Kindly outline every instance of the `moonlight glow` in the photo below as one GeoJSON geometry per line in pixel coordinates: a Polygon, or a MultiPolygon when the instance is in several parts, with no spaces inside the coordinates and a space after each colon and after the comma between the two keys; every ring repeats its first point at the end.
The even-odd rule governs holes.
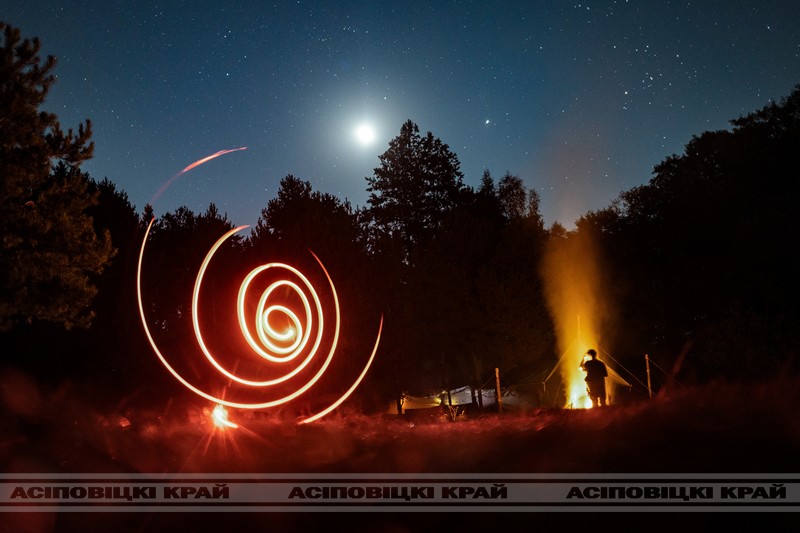
{"type": "Polygon", "coordinates": [[[365,123],[358,126],[355,131],[355,136],[359,144],[366,146],[371,144],[376,140],[376,134],[374,128],[370,125],[365,123]]]}

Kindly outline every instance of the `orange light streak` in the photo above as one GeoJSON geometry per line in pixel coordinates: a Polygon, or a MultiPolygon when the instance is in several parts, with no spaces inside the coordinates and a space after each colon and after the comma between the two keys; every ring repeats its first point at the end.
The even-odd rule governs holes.
{"type": "Polygon", "coordinates": [[[279,263],[271,263],[256,268],[248,274],[241,285],[237,299],[237,312],[240,328],[246,341],[256,353],[268,360],[279,363],[292,360],[305,349],[309,338],[312,320],[310,305],[308,299],[298,285],[288,280],[281,280],[270,285],[261,296],[257,309],[264,309],[267,300],[274,290],[281,286],[288,286],[301,298],[305,311],[307,328],[303,329],[296,315],[284,306],[270,306],[263,313],[257,314],[255,328],[260,341],[274,352],[287,355],[279,357],[264,351],[255,341],[246,323],[245,312],[245,297],[251,282],[256,276],[270,268],[283,268],[298,276],[303,282],[314,299],[318,314],[319,326],[312,352],[315,353],[321,340],[321,336],[324,323],[321,311],[321,306],[316,293],[308,280],[298,271],[291,266],[279,263]],[[272,311],[285,309],[284,313],[290,316],[297,339],[290,347],[274,346],[270,337],[281,340],[284,335],[274,333],[271,327],[264,325],[272,311]]]}
{"type": "Polygon", "coordinates": [[[320,412],[300,422],[301,423],[309,423],[323,417],[328,414],[345,401],[361,382],[365,376],[374,358],[377,351],[382,330],[383,319],[381,319],[378,332],[377,339],[367,364],[357,379],[349,389],[337,400],[327,408],[320,412]]]}
{"type": "MultiPolygon", "coordinates": [[[[256,326],[259,338],[261,342],[268,346],[273,352],[280,353],[284,353],[295,352],[300,346],[302,342],[303,329],[298,317],[292,310],[285,306],[279,305],[271,305],[264,310],[261,320],[256,319],[256,326]],[[279,312],[288,317],[293,325],[284,331],[277,331],[270,325],[269,316],[274,312],[279,312]],[[294,339],[293,343],[287,347],[272,343],[272,338],[278,341],[285,342],[294,339]]],[[[247,331],[246,324],[240,323],[240,326],[244,326],[245,331],[247,331]]],[[[261,299],[266,299],[263,295],[261,299]]]]}
{"type": "MultiPolygon", "coordinates": [[[[309,281],[294,267],[278,263],[259,266],[248,274],[240,287],[237,303],[239,322],[243,332],[247,329],[244,323],[244,294],[255,276],[269,268],[285,268],[302,279],[315,302],[319,324],[318,333],[314,344],[307,357],[291,371],[275,379],[262,381],[253,381],[242,378],[224,368],[213,356],[208,349],[200,331],[198,303],[202,280],[209,263],[220,246],[232,235],[249,226],[240,226],[229,231],[218,240],[205,257],[197,276],[193,293],[192,306],[192,318],[196,339],[202,351],[211,364],[223,375],[241,384],[256,387],[270,386],[284,382],[296,375],[311,362],[317,352],[322,339],[323,323],[322,307],[317,295],[309,281]]],[[[317,260],[325,273],[333,293],[336,315],[334,340],[324,364],[307,385],[309,387],[316,382],[330,363],[337,345],[340,326],[340,318],[338,298],[333,283],[323,265],[317,260]]],[[[266,359],[278,363],[289,361],[297,355],[299,351],[282,358],[271,355],[255,344],[248,332],[245,336],[248,343],[257,353],[266,359]]],[[[298,290],[306,308],[309,304],[305,295],[298,290]]],[[[276,400],[275,406],[293,398],[276,400]]],[[[264,298],[262,294],[259,307],[263,307],[264,298]]],[[[298,286],[285,280],[283,284],[298,286]]],[[[268,287],[267,294],[272,291],[268,287]]]]}
{"type": "Polygon", "coordinates": [[[209,161],[226,154],[247,149],[247,147],[239,147],[241,148],[228,149],[220,150],[210,155],[200,159],[189,165],[179,172],[179,175],[187,172],[209,161]]]}
{"type": "Polygon", "coordinates": [[[238,148],[220,150],[210,155],[195,161],[173,176],[158,190],[149,203],[152,204],[158,199],[175,180],[185,173],[209,161],[226,154],[247,149],[247,147],[240,147],[238,148]]]}
{"type": "MultiPolygon", "coordinates": [[[[256,343],[246,324],[244,309],[245,296],[252,281],[259,274],[269,269],[284,269],[299,278],[313,300],[318,323],[316,337],[306,357],[291,371],[275,379],[263,381],[253,381],[242,378],[224,368],[213,356],[206,344],[200,328],[198,301],[204,275],[216,251],[229,237],[249,226],[240,226],[227,232],[212,246],[199,269],[193,292],[192,305],[192,318],[195,335],[198,345],[208,361],[219,373],[243,385],[253,387],[264,387],[283,382],[293,377],[309,363],[318,351],[324,327],[322,308],[318,295],[309,281],[300,271],[288,265],[275,263],[259,266],[247,275],[241,285],[237,299],[237,311],[242,332],[251,348],[268,362],[280,364],[293,360],[307,347],[313,325],[311,304],[300,285],[288,280],[277,281],[268,287],[260,297],[255,324],[258,337],[270,349],[277,348],[278,355],[271,354],[256,343]],[[277,287],[290,287],[300,297],[305,311],[306,325],[304,329],[299,317],[288,307],[280,305],[267,305],[267,300],[277,287]],[[291,322],[291,326],[282,331],[276,331],[269,323],[269,316],[273,313],[281,313],[291,322]],[[288,346],[273,343],[270,338],[280,343],[286,343],[294,339],[288,346]]],[[[282,398],[263,402],[246,403],[227,400],[206,392],[190,382],[171,366],[153,338],[145,317],[141,284],[143,259],[148,237],[155,219],[148,226],[141,246],[137,271],[137,293],[140,316],[148,341],[165,368],[182,384],[197,395],[215,403],[214,420],[218,420],[224,406],[243,409],[261,409],[273,407],[291,401],[307,391],[322,377],[330,364],[337,346],[340,332],[340,307],[335,287],[329,274],[320,259],[312,253],[326,277],[330,288],[334,305],[335,316],[330,350],[317,372],[307,381],[282,398]]],[[[361,374],[344,394],[326,409],[301,421],[305,423],[319,419],[332,411],[351,395],[363,379],[371,365],[378,348],[383,322],[381,317],[377,338],[371,354],[361,374]]]]}

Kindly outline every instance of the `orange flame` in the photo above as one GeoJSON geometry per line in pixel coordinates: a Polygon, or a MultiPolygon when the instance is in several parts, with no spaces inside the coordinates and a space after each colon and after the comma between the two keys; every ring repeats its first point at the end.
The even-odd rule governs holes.
{"type": "Polygon", "coordinates": [[[585,235],[574,233],[562,238],[557,238],[549,244],[543,263],[543,271],[547,301],[556,326],[557,339],[560,352],[559,369],[566,395],[566,408],[590,408],[592,404],[587,391],[584,372],[581,368],[581,362],[588,349],[600,345],[601,333],[606,315],[606,307],[601,295],[600,273],[598,269],[594,247],[585,235]]]}

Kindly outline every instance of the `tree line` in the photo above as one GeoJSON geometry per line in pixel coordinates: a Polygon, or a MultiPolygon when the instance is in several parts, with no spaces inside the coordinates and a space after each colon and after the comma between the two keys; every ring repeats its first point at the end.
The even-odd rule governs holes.
{"type": "MultiPolygon", "coordinates": [[[[367,205],[359,209],[291,174],[282,179],[276,197],[268,200],[254,229],[231,239],[221,250],[221,266],[209,271],[209,284],[230,291],[229,271],[241,271],[265,258],[296,264],[313,264],[312,250],[327,266],[342,300],[343,320],[353,333],[342,337],[344,354],[363,353],[381,315],[386,320],[379,353],[364,390],[382,401],[400,394],[466,385],[483,386],[498,367],[510,381],[548,373],[559,358],[554,321],[546,300],[542,262],[547,250],[591,239],[604,280],[603,295],[617,319],[604,335],[604,345],[622,365],[638,369],[646,352],[677,380],[702,383],[716,379],[750,380],[797,372],[798,322],[795,274],[800,271],[793,189],[800,167],[800,85],[788,97],[731,122],[732,129],[702,133],[689,141],[684,152],[657,164],[650,182],[623,192],[609,207],[584,214],[571,232],[557,223],[547,228],[541,219],[539,195],[509,171],[497,180],[487,169],[477,187],[466,186],[457,155],[430,132],[422,135],[414,121],[406,120],[366,181],[367,205]]],[[[3,41],[0,51],[0,231],[3,240],[0,250],[0,325],[5,363],[20,366],[49,380],[82,379],[114,396],[146,387],[162,393],[169,380],[152,355],[139,322],[134,280],[141,241],[154,212],[146,205],[140,214],[126,196],[108,177],[97,181],[79,168],[93,153],[90,121],[64,133],[55,115],[40,109],[54,80],[55,58],[41,59],[39,41],[21,38],[19,30],[2,23],[3,41]]],[[[148,260],[142,276],[150,294],[146,310],[150,327],[177,350],[186,350],[186,336],[191,333],[191,292],[195,274],[207,249],[234,224],[212,204],[202,214],[183,207],[157,218],[148,240],[148,260]]],[[[212,305],[211,322],[220,331],[232,330],[226,310],[212,305]]],[[[353,360],[340,372],[347,373],[362,362],[353,360]]]]}

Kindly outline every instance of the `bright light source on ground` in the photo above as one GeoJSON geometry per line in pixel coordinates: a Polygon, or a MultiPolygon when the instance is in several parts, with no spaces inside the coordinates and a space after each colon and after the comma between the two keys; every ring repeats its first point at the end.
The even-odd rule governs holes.
{"type": "Polygon", "coordinates": [[[212,419],[216,427],[221,428],[238,428],[238,425],[230,421],[229,420],[227,411],[222,404],[218,404],[213,410],[212,415],[212,419]]]}

